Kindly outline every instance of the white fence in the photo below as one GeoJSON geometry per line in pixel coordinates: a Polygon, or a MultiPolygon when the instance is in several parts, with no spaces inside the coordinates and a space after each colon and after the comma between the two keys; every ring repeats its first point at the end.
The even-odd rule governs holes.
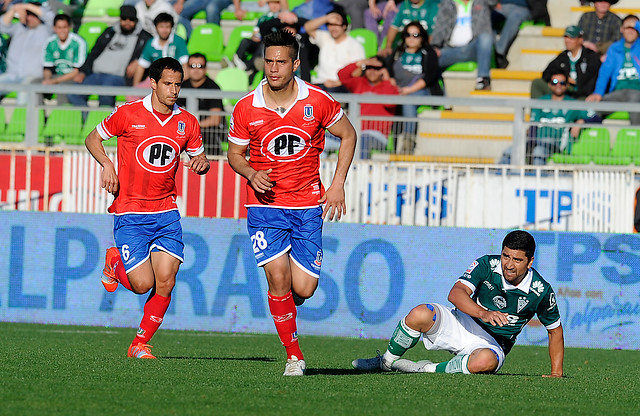
{"type": "MultiPolygon", "coordinates": [[[[357,223],[463,227],[503,228],[518,227],[537,229],[601,232],[629,232],[633,231],[634,196],[640,182],[640,170],[633,168],[600,168],[555,166],[533,167],[415,163],[355,161],[346,182],[347,214],[343,221],[357,223]]],[[[105,213],[113,197],[100,188],[101,168],[85,150],[46,149],[40,152],[36,149],[14,150],[1,154],[10,173],[0,184],[0,208],[7,209],[96,213],[105,213]]],[[[183,168],[178,175],[178,202],[183,216],[243,218],[244,182],[229,167],[225,159],[212,159],[212,169],[206,176],[198,176],[183,168]]],[[[330,159],[322,162],[320,175],[326,187],[330,184],[337,161],[330,159]]]]}

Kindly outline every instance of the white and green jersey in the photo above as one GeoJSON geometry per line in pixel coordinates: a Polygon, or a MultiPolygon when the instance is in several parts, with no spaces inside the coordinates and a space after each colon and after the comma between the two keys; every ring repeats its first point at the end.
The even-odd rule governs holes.
{"type": "Polygon", "coordinates": [[[80,36],[75,33],[70,32],[68,37],[64,43],[60,42],[58,36],[54,35],[49,38],[45,44],[43,62],[43,67],[48,68],[54,68],[54,75],[64,75],[70,72],[75,68],[81,67],[84,63],[87,56],[87,50],[86,41],[80,36]]]}
{"type": "Polygon", "coordinates": [[[153,38],[148,40],[144,47],[140,57],[138,60],[138,64],[144,68],[149,68],[152,62],[162,57],[172,57],[179,61],[183,65],[188,62],[189,54],[187,49],[187,45],[184,39],[172,33],[164,46],[160,45],[158,36],[154,36],[153,38]]]}
{"type": "Polygon", "coordinates": [[[474,317],[474,320],[498,342],[507,354],[516,342],[516,337],[536,314],[541,323],[549,330],[560,326],[560,317],[555,294],[550,284],[543,279],[535,269],[531,268],[524,279],[518,286],[514,286],[504,279],[502,273],[500,255],[486,255],[473,262],[458,281],[470,288],[473,292],[471,296],[480,306],[488,310],[504,312],[508,314],[509,323],[504,326],[494,326],[474,317]]]}

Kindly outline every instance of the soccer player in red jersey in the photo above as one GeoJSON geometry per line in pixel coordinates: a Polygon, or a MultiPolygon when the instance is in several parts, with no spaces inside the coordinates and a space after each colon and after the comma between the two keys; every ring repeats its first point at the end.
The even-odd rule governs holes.
{"type": "Polygon", "coordinates": [[[326,92],[293,76],[300,63],[298,56],[299,46],[294,36],[285,29],[264,37],[265,52],[264,57],[266,80],[236,104],[230,122],[228,160],[232,168],[247,180],[248,208],[247,225],[257,263],[264,268],[268,284],[268,303],[278,334],[287,354],[284,376],[305,375],[306,365],[297,340],[296,306],[313,295],[317,287],[322,260],[322,223],[324,218],[339,219],[346,211],[344,185],[356,146],[355,130],[337,102],[326,92]],[[341,139],[338,161],[331,186],[325,191],[319,177],[319,157],[324,147],[325,129],[341,139]],[[247,146],[250,157],[246,159],[247,146]]]}
{"type": "Polygon", "coordinates": [[[102,281],[107,291],[113,292],[119,284],[137,294],[143,294],[151,290],[137,334],[128,350],[128,357],[153,359],[148,343],[162,322],[169,304],[179,266],[183,261],[184,248],[180,216],[176,202],[175,176],[180,164],[180,154],[185,150],[191,159],[183,164],[199,175],[209,171],[209,162],[205,156],[198,119],[175,104],[184,78],[182,66],[175,58],[164,57],[155,61],[150,65],[151,94],[142,99],[119,106],[88,135],[85,141],[86,147],[103,169],[101,176],[102,187],[116,196],[108,211],[114,214],[114,238],[117,246],[107,249],[102,281]],[[101,141],[118,136],[117,150],[118,172],[106,153],[101,141]]]}

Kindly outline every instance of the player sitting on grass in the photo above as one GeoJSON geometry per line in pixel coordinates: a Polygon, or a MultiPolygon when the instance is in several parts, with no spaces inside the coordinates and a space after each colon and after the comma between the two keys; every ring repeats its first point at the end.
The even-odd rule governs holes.
{"type": "Polygon", "coordinates": [[[515,343],[517,336],[536,313],[548,332],[551,373],[545,377],[563,377],[564,341],[563,332],[555,294],[550,285],[531,267],[534,259],[535,240],[527,231],[516,230],[509,233],[503,241],[501,255],[485,255],[474,262],[456,282],[450,292],[448,298],[456,308],[451,308],[435,303],[417,305],[398,324],[383,355],[368,359],[357,359],[352,362],[354,368],[367,371],[377,370],[406,372],[495,373],[502,367],[505,358],[515,343]],[[456,356],[447,362],[436,363],[426,360],[415,362],[400,358],[406,351],[417,344],[421,336],[427,350],[448,350],[456,356]]]}

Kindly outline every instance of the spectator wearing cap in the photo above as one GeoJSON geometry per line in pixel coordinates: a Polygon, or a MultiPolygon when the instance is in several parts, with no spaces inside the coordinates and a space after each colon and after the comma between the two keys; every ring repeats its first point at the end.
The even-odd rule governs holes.
{"type": "MultiPolygon", "coordinates": [[[[137,65],[137,61],[140,56],[145,44],[152,36],[138,24],[137,13],[133,6],[123,5],[120,9],[120,18],[119,22],[108,28],[100,35],[85,62],[74,79],[75,83],[86,85],[119,86],[131,86],[137,65]]],[[[71,103],[77,106],[87,106],[87,96],[69,95],[68,98],[71,103]]],[[[115,96],[99,96],[99,106],[115,106],[115,96]]]]}
{"type": "MultiPolygon", "coordinates": [[[[606,101],[621,102],[640,102],[640,23],[638,17],[634,15],[628,15],[623,19],[621,28],[622,38],[610,46],[605,59],[600,68],[598,75],[594,92],[585,100],[592,102],[606,101]]],[[[629,113],[631,125],[640,125],[640,113],[629,113]]],[[[599,113],[603,118],[607,113],[599,113]]]]}
{"type": "Polygon", "coordinates": [[[566,28],[564,35],[564,39],[566,50],[562,52],[552,61],[548,64],[547,68],[543,71],[542,78],[533,81],[531,87],[531,98],[536,99],[544,95],[552,94],[548,84],[553,74],[560,73],[566,73],[568,77],[567,95],[576,99],[583,100],[594,91],[599,70],[601,63],[599,54],[583,46],[584,36],[584,32],[578,25],[573,25],[566,28]]]}
{"type": "Polygon", "coordinates": [[[606,55],[607,50],[612,43],[620,39],[620,28],[622,21],[618,16],[610,11],[611,5],[616,4],[619,0],[597,0],[593,2],[595,11],[587,12],[582,15],[578,24],[584,31],[584,46],[598,53],[602,56],[606,55]]]}
{"type": "MultiPolygon", "coordinates": [[[[9,35],[11,38],[6,57],[6,72],[0,76],[0,83],[5,84],[29,83],[42,77],[43,66],[42,57],[44,47],[48,39],[53,33],[53,21],[55,14],[50,8],[31,2],[12,5],[0,20],[0,32],[9,35]],[[18,22],[12,23],[14,16],[18,17],[18,22]]],[[[16,97],[19,104],[27,103],[25,94],[21,93],[16,97]]],[[[0,98],[4,97],[8,91],[0,91],[0,98]]]]}

